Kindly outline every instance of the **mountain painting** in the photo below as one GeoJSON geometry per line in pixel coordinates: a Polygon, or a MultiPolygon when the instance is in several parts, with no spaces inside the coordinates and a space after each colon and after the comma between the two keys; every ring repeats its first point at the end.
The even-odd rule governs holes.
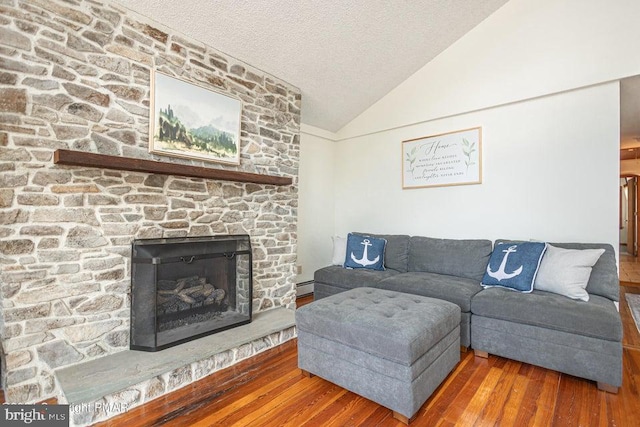
{"type": "Polygon", "coordinates": [[[153,114],[150,121],[150,153],[233,164],[239,164],[240,142],[239,144],[241,112],[242,106],[241,101],[206,88],[177,79],[155,71],[152,75],[152,103],[151,110],[153,114]]]}

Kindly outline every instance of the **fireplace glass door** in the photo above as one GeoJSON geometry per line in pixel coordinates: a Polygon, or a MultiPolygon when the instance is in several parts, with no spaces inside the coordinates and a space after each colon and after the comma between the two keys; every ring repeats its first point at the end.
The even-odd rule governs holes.
{"type": "Polygon", "coordinates": [[[252,309],[252,259],[249,235],[232,235],[170,239],[147,239],[135,240],[132,247],[131,350],[156,351],[200,337],[251,322],[252,309]]]}

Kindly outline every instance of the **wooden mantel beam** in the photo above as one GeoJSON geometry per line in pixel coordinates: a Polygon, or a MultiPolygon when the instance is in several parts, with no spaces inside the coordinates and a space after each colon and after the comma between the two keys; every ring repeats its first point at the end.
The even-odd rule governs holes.
{"type": "Polygon", "coordinates": [[[155,174],[170,175],[239,182],[273,185],[291,185],[293,181],[291,177],[274,176],[227,170],[148,160],[69,150],[59,149],[54,152],[54,164],[90,167],[151,173],[155,174]]]}

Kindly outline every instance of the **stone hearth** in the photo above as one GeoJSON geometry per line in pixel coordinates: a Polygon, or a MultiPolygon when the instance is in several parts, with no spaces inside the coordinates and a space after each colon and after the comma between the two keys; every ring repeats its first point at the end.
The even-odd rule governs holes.
{"type": "MultiPolygon", "coordinates": [[[[253,312],[294,307],[300,106],[300,91],[291,85],[203,44],[139,16],[110,1],[60,0],[7,0],[0,7],[0,249],[2,380],[7,401],[28,403],[62,395],[55,372],[127,350],[129,341],[131,246],[132,239],[230,234],[249,234],[253,250],[253,312]],[[152,68],[242,99],[241,165],[237,166],[207,163],[152,155],[148,152],[150,76],[152,68]],[[53,153],[57,148],[293,178],[293,185],[277,186],[53,164],[53,153]]],[[[256,351],[279,344],[286,336],[265,341],[256,351]]],[[[211,373],[219,368],[218,363],[206,365],[211,373]]],[[[245,356],[246,347],[230,350],[245,356]]]]}
{"type": "Polygon", "coordinates": [[[199,380],[215,370],[222,369],[274,346],[284,343],[296,335],[294,311],[283,307],[258,313],[252,323],[212,335],[155,353],[147,353],[135,351],[125,351],[59,370],[56,375],[62,391],[62,402],[70,404],[71,421],[75,425],[85,425],[113,417],[145,402],[199,380]]]}

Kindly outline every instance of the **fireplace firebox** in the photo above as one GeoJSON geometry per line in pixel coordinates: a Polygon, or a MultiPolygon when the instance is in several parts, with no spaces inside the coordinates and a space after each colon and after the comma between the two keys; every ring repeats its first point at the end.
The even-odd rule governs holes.
{"type": "Polygon", "coordinates": [[[252,255],[249,235],[225,235],[186,238],[138,239],[133,242],[132,251],[131,329],[130,346],[131,350],[158,351],[194,339],[251,322],[252,312],[252,255]]]}

